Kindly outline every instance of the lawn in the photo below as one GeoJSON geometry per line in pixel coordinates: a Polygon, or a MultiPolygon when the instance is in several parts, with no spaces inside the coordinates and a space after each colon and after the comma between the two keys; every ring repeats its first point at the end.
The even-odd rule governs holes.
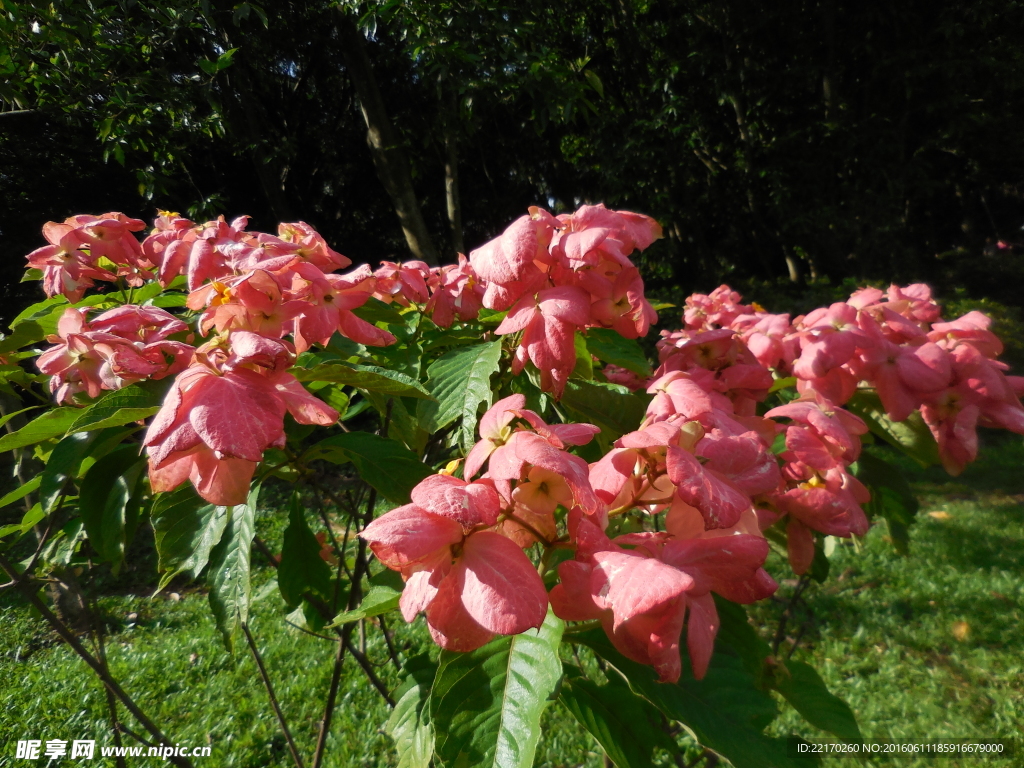
{"type": "MultiPolygon", "coordinates": [[[[939,471],[905,467],[922,502],[918,524],[912,528],[910,558],[894,555],[882,522],[858,546],[839,545],[832,555],[830,579],[807,590],[780,646],[784,657],[799,636],[794,657],[814,664],[832,690],[852,705],[867,739],[1015,738],[1024,726],[1024,621],[1024,446],[1016,436],[993,438],[978,462],[954,480],[939,471]]],[[[243,645],[227,654],[200,590],[179,583],[151,598],[156,571],[151,552],[138,545],[132,569],[104,581],[98,604],[113,630],[107,647],[112,672],[143,707],[180,745],[213,747],[207,765],[259,768],[290,765],[290,758],[250,656],[243,645]]],[[[42,622],[5,592],[0,597],[0,766],[13,765],[16,739],[91,739],[112,744],[104,691],[80,660],[52,638],[42,622]]],[[[295,738],[307,756],[312,752],[333,661],[333,644],[287,626],[270,567],[254,553],[256,572],[252,626],[295,738]]],[[[354,664],[346,662],[326,764],[334,767],[396,765],[389,739],[381,730],[388,709],[354,664]]],[[[600,750],[559,705],[550,707],[537,766],[601,766],[600,750]]],[[[429,646],[422,622],[409,626],[392,621],[400,653],[411,655],[429,646]]],[[[376,627],[368,627],[367,648],[383,679],[393,687],[399,682],[376,627]]],[[[751,611],[767,640],[774,636],[782,605],[767,601],[751,611]]],[[[262,511],[257,532],[275,548],[284,527],[280,513],[262,511]]],[[[795,732],[809,739],[823,738],[791,711],[775,726],[779,733],[795,732]]],[[[977,765],[984,760],[941,760],[942,766],[977,765]]],[[[785,580],[779,595],[784,599],[793,591],[795,581],[785,580]]],[[[897,761],[908,768],[935,762],[921,759],[897,761]]],[[[829,759],[825,765],[865,765],[870,763],[829,759]]],[[[780,559],[770,564],[778,575],[787,571],[780,559]]],[[[665,753],[659,763],[676,764],[665,753]]]]}

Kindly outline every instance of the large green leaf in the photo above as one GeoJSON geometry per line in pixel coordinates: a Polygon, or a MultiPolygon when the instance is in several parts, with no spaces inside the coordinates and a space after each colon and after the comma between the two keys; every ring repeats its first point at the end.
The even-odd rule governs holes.
{"type": "Polygon", "coordinates": [[[391,325],[404,325],[403,315],[392,305],[371,297],[365,304],[352,310],[354,315],[367,322],[373,324],[382,322],[391,325]]]}
{"type": "Polygon", "coordinates": [[[845,702],[831,693],[815,669],[804,662],[790,660],[785,662],[784,671],[781,668],[775,677],[775,687],[798,712],[810,723],[816,727],[833,734],[844,742],[862,742],[861,732],[851,709],[845,702]]]}
{"type": "Polygon", "coordinates": [[[385,570],[369,579],[370,587],[364,596],[359,606],[336,616],[331,625],[336,626],[380,615],[398,607],[405,582],[397,571],[385,570]]]}
{"type": "Polygon", "coordinates": [[[915,411],[905,421],[899,422],[893,421],[887,414],[876,392],[869,390],[858,390],[845,406],[849,410],[862,418],[873,434],[897,448],[925,467],[940,463],[937,444],[920,412],[915,411]]]}
{"type": "Polygon", "coordinates": [[[326,438],[310,448],[307,454],[308,459],[321,458],[338,463],[352,462],[362,478],[387,499],[397,504],[409,503],[411,489],[432,472],[431,468],[421,462],[415,454],[403,445],[395,441],[365,432],[349,432],[326,438]]]}
{"type": "Polygon", "coordinates": [[[633,692],[620,680],[613,678],[603,686],[586,679],[575,667],[565,665],[566,674],[559,692],[559,700],[572,715],[598,742],[618,768],[647,768],[652,766],[652,752],[655,745],[671,750],[675,746],[657,724],[660,718],[656,709],[647,701],[633,692]]]}
{"type": "Polygon", "coordinates": [[[99,294],[93,294],[72,305],[63,295],[55,296],[29,306],[16,316],[11,322],[10,327],[17,332],[22,324],[31,323],[37,324],[42,334],[40,338],[56,333],[59,320],[64,311],[69,307],[73,306],[77,308],[88,307],[94,307],[105,304],[110,304],[109,297],[99,294]]]}
{"type": "Polygon", "coordinates": [[[582,381],[572,378],[568,383],[561,401],[566,406],[587,421],[601,427],[609,439],[637,430],[645,416],[649,396],[631,393],[626,387],[613,384],[582,381]]]}
{"type": "Polygon", "coordinates": [[[742,606],[715,595],[714,600],[720,623],[715,642],[715,653],[724,652],[737,656],[754,679],[756,687],[764,687],[766,666],[772,654],[770,646],[759,636],[754,628],[749,624],[746,609],[742,606]]]}
{"type": "Polygon", "coordinates": [[[81,414],[81,409],[70,407],[59,407],[44,413],[15,432],[0,437],[0,453],[38,443],[51,438],[64,435],[68,429],[81,414]]]}
{"type": "Polygon", "coordinates": [[[785,740],[768,737],[761,732],[777,714],[777,709],[770,695],[756,687],[753,677],[736,657],[715,653],[704,680],[696,681],[690,672],[688,656],[683,652],[683,673],[677,684],[661,683],[652,668],[627,659],[616,650],[601,630],[591,630],[572,636],[576,640],[587,645],[619,672],[634,692],[645,697],[668,717],[684,724],[702,745],[724,756],[737,768],[797,768],[807,764],[804,760],[797,761],[787,756],[785,740]]]}
{"type": "Polygon", "coordinates": [[[453,349],[431,364],[427,370],[429,388],[436,402],[425,402],[417,410],[417,414],[424,429],[428,432],[436,432],[461,418],[459,441],[464,451],[468,452],[476,441],[476,429],[479,409],[482,404],[490,406],[492,394],[490,378],[499,369],[501,342],[497,340],[472,346],[453,349]]]}
{"type": "Polygon", "coordinates": [[[394,742],[398,756],[397,768],[429,768],[433,753],[433,731],[430,721],[428,702],[432,683],[438,668],[425,653],[409,659],[402,667],[406,678],[394,695],[396,705],[384,729],[394,742]]]}
{"type": "Polygon", "coordinates": [[[40,502],[45,510],[49,511],[55,505],[67,482],[74,474],[89,450],[95,438],[95,434],[75,434],[63,438],[52,451],[41,475],[40,492],[40,502]]]}
{"type": "Polygon", "coordinates": [[[332,599],[331,569],[320,555],[322,546],[310,529],[296,494],[292,499],[289,515],[289,524],[284,533],[280,562],[277,572],[278,587],[288,608],[293,609],[300,605],[304,595],[314,595],[329,603],[332,599]]]}
{"type": "Polygon", "coordinates": [[[529,630],[519,635],[501,637],[470,653],[441,652],[438,670],[430,697],[430,716],[435,732],[435,756],[445,768],[531,768],[540,732],[541,715],[561,679],[562,671],[558,648],[564,625],[550,611],[540,631],[529,630]]]}
{"type": "Polygon", "coordinates": [[[720,619],[720,626],[716,641],[716,653],[724,652],[736,654],[754,676],[758,687],[771,687],[779,691],[783,696],[810,724],[829,732],[846,741],[857,741],[861,739],[859,728],[848,705],[828,691],[817,672],[805,663],[791,660],[784,662],[772,660],[770,647],[749,624],[745,607],[716,596],[715,601],[720,619]]]}
{"type": "Polygon", "coordinates": [[[191,484],[186,483],[174,491],[158,494],[152,505],[151,516],[159,562],[159,570],[162,574],[157,592],[161,590],[178,574],[187,573],[193,578],[197,577],[208,564],[211,551],[220,541],[228,522],[227,508],[210,504],[198,496],[191,484]]]}
{"type": "Polygon", "coordinates": [[[580,331],[576,331],[574,335],[574,342],[576,361],[571,376],[575,378],[590,381],[594,379],[594,363],[590,352],[588,349],[588,340],[580,331]]]}
{"type": "Polygon", "coordinates": [[[117,565],[123,560],[125,548],[132,535],[138,519],[138,485],[147,461],[139,453],[139,445],[129,444],[120,447],[97,461],[86,473],[81,483],[78,504],[90,543],[101,557],[117,565]]]}
{"type": "Polygon", "coordinates": [[[9,334],[0,339],[0,353],[8,353],[26,346],[43,341],[49,333],[46,328],[34,320],[21,323],[9,334]]]}
{"type": "Polygon", "coordinates": [[[388,396],[404,396],[431,400],[432,395],[417,381],[408,375],[381,367],[338,363],[324,363],[308,369],[295,368],[293,372],[298,380],[303,382],[322,381],[337,383],[388,396]]]}
{"type": "Polygon", "coordinates": [[[255,510],[259,489],[258,485],[251,490],[246,504],[228,507],[228,520],[220,540],[210,553],[207,580],[210,588],[209,599],[217,625],[229,650],[233,647],[233,638],[243,623],[247,623],[251,594],[250,567],[252,542],[255,536],[254,525],[255,510]]]}
{"type": "Polygon", "coordinates": [[[147,382],[143,384],[134,384],[119,390],[109,392],[82,412],[68,429],[69,433],[98,430],[102,428],[120,426],[145,419],[157,412],[163,399],[166,385],[155,382],[147,382]]]}
{"type": "Polygon", "coordinates": [[[913,523],[919,508],[919,502],[899,468],[865,451],[860,456],[856,464],[855,475],[871,491],[871,500],[864,507],[870,515],[883,517],[886,521],[893,544],[898,553],[905,555],[909,553],[909,526],[913,523]]]}
{"type": "Polygon", "coordinates": [[[634,339],[626,339],[613,329],[593,328],[588,330],[586,335],[587,347],[590,352],[603,362],[613,364],[631,371],[642,377],[649,377],[652,373],[651,366],[638,342],[634,339]]]}

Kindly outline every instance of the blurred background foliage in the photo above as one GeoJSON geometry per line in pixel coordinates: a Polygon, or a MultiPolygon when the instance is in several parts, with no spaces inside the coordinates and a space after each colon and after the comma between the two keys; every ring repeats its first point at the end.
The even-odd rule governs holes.
{"type": "Polygon", "coordinates": [[[272,229],[279,220],[306,220],[355,262],[410,258],[388,183],[367,142],[367,122],[385,117],[431,242],[444,263],[487,240],[534,203],[562,212],[588,201],[644,212],[663,222],[666,236],[641,258],[650,292],[672,302],[726,280],[772,310],[802,311],[868,280],[926,281],[965,308],[983,301],[1016,330],[1024,272],[1024,5],[1013,0],[960,1],[790,0],[768,4],[742,0],[570,0],[554,4],[537,0],[416,0],[228,2],[221,0],[0,0],[0,276],[5,320],[35,296],[35,284],[18,285],[24,254],[41,245],[41,223],[75,213],[114,210],[149,219],[161,207],[192,216],[253,214],[253,229],[272,229]],[[352,67],[358,52],[366,53],[383,112],[364,119],[366,74],[352,67]]]}

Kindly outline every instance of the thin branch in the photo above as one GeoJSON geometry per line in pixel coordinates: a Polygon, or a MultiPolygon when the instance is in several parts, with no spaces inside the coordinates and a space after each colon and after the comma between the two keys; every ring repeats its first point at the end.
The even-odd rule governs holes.
{"type": "Polygon", "coordinates": [[[151,742],[127,727],[123,723],[119,723],[120,730],[134,739],[148,747],[158,746],[151,742]]]}
{"type": "MultiPolygon", "coordinates": [[[[103,664],[88,651],[64,622],[59,619],[45,604],[31,587],[19,580],[19,576],[13,565],[4,555],[0,553],[0,568],[12,579],[18,582],[18,588],[24,597],[42,616],[62,639],[91,667],[105,685],[137,720],[153,737],[159,744],[171,744],[175,743],[164,735],[160,729],[145,715],[134,701],[111,676],[103,664]]],[[[181,768],[194,768],[193,762],[182,756],[167,756],[168,760],[181,768]]]]}
{"type": "Polygon", "coordinates": [[[290,751],[297,768],[304,768],[304,764],[299,753],[275,694],[270,679],[256,645],[247,624],[243,623],[242,629],[261,676],[280,726],[285,737],[290,751]]]}
{"type": "Polygon", "coordinates": [[[379,626],[382,632],[388,650],[389,656],[397,671],[401,672],[401,665],[398,658],[396,649],[395,649],[390,635],[385,624],[384,615],[382,614],[377,617],[379,626]]]}
{"type": "Polygon", "coordinates": [[[314,632],[290,621],[286,617],[285,623],[301,632],[320,639],[334,643],[337,638],[334,638],[314,632]]]}
{"type": "Polygon", "coordinates": [[[331,680],[323,717],[321,723],[313,763],[313,768],[320,768],[323,758],[329,733],[341,677],[347,637],[343,634],[337,638],[337,650],[332,672],[331,680]]]}
{"type": "Polygon", "coordinates": [[[810,577],[805,574],[801,578],[780,617],[779,624],[772,645],[772,651],[773,655],[777,655],[782,641],[785,637],[785,632],[788,621],[792,616],[793,610],[803,591],[807,588],[810,583],[810,577]]]}
{"type": "Polygon", "coordinates": [[[344,640],[344,642],[349,652],[356,660],[362,668],[364,672],[371,682],[392,709],[396,705],[387,688],[374,671],[373,666],[366,656],[353,646],[350,637],[344,640]]]}

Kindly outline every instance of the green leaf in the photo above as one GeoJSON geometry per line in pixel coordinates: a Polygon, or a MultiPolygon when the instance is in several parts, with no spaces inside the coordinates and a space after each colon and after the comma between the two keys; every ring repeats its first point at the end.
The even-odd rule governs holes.
{"type": "Polygon", "coordinates": [[[38,343],[44,340],[48,334],[47,330],[36,321],[26,321],[21,323],[9,334],[0,339],[0,353],[10,352],[31,344],[38,343]]]}
{"type": "Polygon", "coordinates": [[[715,595],[714,600],[720,623],[715,642],[715,654],[723,651],[737,656],[754,679],[756,687],[761,687],[764,681],[766,661],[772,656],[771,648],[757,633],[748,621],[746,609],[742,606],[715,595]]]}
{"type": "Polygon", "coordinates": [[[188,573],[192,579],[197,578],[209,561],[211,551],[220,541],[228,522],[227,508],[210,504],[198,496],[191,484],[187,483],[173,491],[159,494],[154,498],[151,515],[159,561],[159,570],[162,574],[157,591],[161,591],[173,578],[182,573],[188,573]]]}
{"type": "Polygon", "coordinates": [[[404,582],[399,573],[391,570],[385,570],[369,579],[371,586],[358,607],[340,614],[332,621],[332,626],[338,626],[371,617],[380,615],[398,607],[404,586],[404,582]]]}
{"type": "Polygon", "coordinates": [[[95,434],[78,434],[64,437],[52,451],[41,476],[40,493],[40,503],[48,513],[56,503],[68,480],[72,477],[87,454],[96,436],[95,434]]]}
{"type": "Polygon", "coordinates": [[[699,682],[692,677],[688,656],[683,652],[683,673],[677,684],[660,683],[652,668],[627,659],[616,650],[601,630],[591,630],[572,636],[576,640],[587,645],[619,672],[634,692],[645,697],[668,717],[684,724],[695,736],[700,744],[724,756],[737,768],[797,768],[807,765],[806,761],[787,757],[785,740],[767,737],[761,732],[778,713],[771,696],[757,688],[752,677],[738,658],[724,654],[714,654],[706,676],[699,682]]]}
{"type": "Polygon", "coordinates": [[[154,281],[147,283],[139,288],[132,290],[131,297],[132,303],[140,305],[162,294],[164,289],[159,282],[154,281]]]}
{"type": "Polygon", "coordinates": [[[167,293],[155,297],[148,302],[149,305],[162,308],[169,308],[182,307],[186,306],[187,300],[187,295],[180,293],[167,293]]]}
{"type": "Polygon", "coordinates": [[[858,390],[845,407],[863,419],[872,433],[900,450],[925,467],[940,463],[937,444],[920,412],[915,412],[903,422],[893,421],[886,413],[877,394],[869,390],[858,390]]]}
{"type": "Polygon", "coordinates": [[[619,366],[633,372],[642,377],[649,377],[652,373],[651,367],[639,343],[634,339],[626,339],[613,329],[593,328],[587,331],[587,346],[590,352],[604,362],[619,366]]]}
{"type": "Polygon", "coordinates": [[[864,507],[869,516],[882,516],[886,521],[893,544],[898,553],[905,555],[909,554],[909,527],[914,521],[919,508],[919,503],[907,480],[899,468],[865,451],[860,454],[855,469],[855,476],[866,485],[871,493],[871,499],[864,507]]]}
{"type": "Polygon", "coordinates": [[[598,94],[599,96],[603,98],[604,94],[603,84],[598,75],[590,69],[584,69],[583,73],[589,84],[598,94]]]}
{"type": "Polygon", "coordinates": [[[598,742],[618,768],[649,768],[652,764],[652,750],[656,745],[672,751],[675,746],[657,725],[660,717],[656,709],[619,680],[613,679],[603,686],[586,679],[575,667],[565,665],[566,675],[559,692],[559,701],[598,742]]]}
{"type": "Polygon", "coordinates": [[[793,388],[796,386],[797,381],[796,377],[783,377],[775,380],[769,390],[769,394],[772,394],[784,389],[793,388]]]}
{"type": "Polygon", "coordinates": [[[585,420],[598,426],[612,439],[638,429],[645,416],[646,408],[649,397],[632,393],[625,387],[619,385],[596,382],[587,382],[573,379],[568,382],[561,402],[585,420]]]}
{"type": "Polygon", "coordinates": [[[15,432],[0,437],[0,453],[34,444],[64,434],[71,425],[82,413],[81,409],[69,407],[59,407],[44,413],[15,432]]]}
{"type": "Polygon", "coordinates": [[[564,624],[550,612],[539,631],[529,630],[519,635],[501,637],[470,653],[441,652],[438,670],[430,697],[430,716],[435,732],[435,755],[446,768],[486,766],[492,768],[531,768],[540,732],[540,717],[563,675],[558,650],[564,624]]]}
{"type": "Polygon", "coordinates": [[[118,566],[123,559],[125,549],[138,517],[137,487],[145,466],[145,458],[139,455],[139,445],[128,444],[120,447],[97,461],[87,472],[81,483],[78,505],[90,542],[101,558],[118,566]]]}
{"type": "Polygon", "coordinates": [[[587,339],[580,331],[576,331],[574,335],[575,364],[571,375],[576,378],[588,381],[593,380],[594,374],[594,369],[593,360],[587,346],[587,339]]]}
{"type": "Polygon", "coordinates": [[[715,595],[715,604],[721,621],[716,641],[715,653],[732,653],[739,656],[759,687],[769,686],[779,691],[810,724],[834,734],[843,741],[860,741],[861,737],[858,725],[848,705],[828,691],[815,669],[802,662],[793,661],[765,663],[772,656],[770,647],[749,624],[745,608],[715,595]]]}
{"type": "Polygon", "coordinates": [[[0,508],[6,507],[10,504],[23,498],[39,488],[41,476],[37,475],[19,487],[0,498],[0,508]]]}
{"type": "Polygon", "coordinates": [[[426,654],[421,654],[408,660],[402,667],[407,677],[394,695],[396,703],[384,730],[394,740],[398,758],[397,768],[429,768],[433,753],[433,731],[430,720],[428,703],[432,684],[438,666],[430,661],[426,654]]]}
{"type": "Polygon", "coordinates": [[[86,409],[69,427],[68,433],[97,430],[108,427],[119,426],[139,421],[153,415],[159,410],[164,394],[165,387],[157,382],[148,382],[144,384],[134,384],[119,390],[109,392],[86,409]]]}
{"type": "Polygon", "coordinates": [[[788,673],[780,671],[776,676],[776,688],[797,711],[811,724],[834,735],[841,740],[847,742],[859,742],[863,740],[860,730],[852,711],[848,705],[829,691],[817,671],[809,665],[803,662],[790,660],[785,662],[785,669],[788,673]]]}
{"type": "Polygon", "coordinates": [[[405,321],[402,314],[391,305],[372,297],[365,304],[352,310],[353,314],[370,324],[382,323],[393,325],[404,325],[405,321]]]}
{"type": "Polygon", "coordinates": [[[255,535],[254,522],[256,504],[260,488],[256,486],[250,492],[247,503],[227,508],[228,520],[220,540],[210,553],[207,578],[210,589],[209,598],[213,614],[229,651],[233,648],[233,639],[243,623],[247,623],[251,594],[250,568],[251,556],[251,545],[255,535]]]}
{"type": "Polygon", "coordinates": [[[427,384],[436,403],[424,403],[416,411],[422,427],[429,433],[436,432],[461,418],[459,442],[467,453],[476,441],[476,429],[480,405],[491,405],[492,392],[489,379],[499,368],[501,349],[501,340],[453,349],[431,364],[427,370],[428,380],[427,384]]]}
{"type": "Polygon", "coordinates": [[[353,365],[338,363],[324,363],[309,369],[292,369],[296,377],[301,382],[324,381],[338,383],[368,391],[393,396],[405,396],[424,399],[432,399],[431,395],[419,382],[407,375],[375,366],[353,365]]]}
{"type": "Polygon", "coordinates": [[[14,330],[18,329],[21,324],[31,322],[38,325],[38,330],[41,334],[40,339],[57,332],[57,327],[60,317],[68,307],[84,308],[109,303],[109,297],[99,294],[89,296],[71,305],[63,295],[55,296],[29,306],[11,321],[10,327],[14,330]]]}
{"type": "Polygon", "coordinates": [[[10,326],[13,330],[22,323],[48,317],[54,314],[60,315],[66,307],[71,306],[66,297],[62,295],[57,295],[33,304],[27,307],[21,312],[11,321],[10,326]]]}
{"type": "Polygon", "coordinates": [[[287,607],[291,610],[300,605],[304,595],[315,595],[328,602],[332,600],[333,593],[331,580],[332,576],[330,568],[320,555],[322,546],[308,526],[297,495],[293,494],[289,515],[289,524],[285,531],[277,577],[279,589],[287,607]]]}
{"type": "Polygon", "coordinates": [[[361,477],[387,499],[396,504],[408,504],[412,488],[432,473],[431,468],[421,462],[413,452],[397,441],[364,432],[350,432],[326,438],[310,448],[306,455],[307,459],[321,458],[338,463],[352,461],[361,477]]]}

